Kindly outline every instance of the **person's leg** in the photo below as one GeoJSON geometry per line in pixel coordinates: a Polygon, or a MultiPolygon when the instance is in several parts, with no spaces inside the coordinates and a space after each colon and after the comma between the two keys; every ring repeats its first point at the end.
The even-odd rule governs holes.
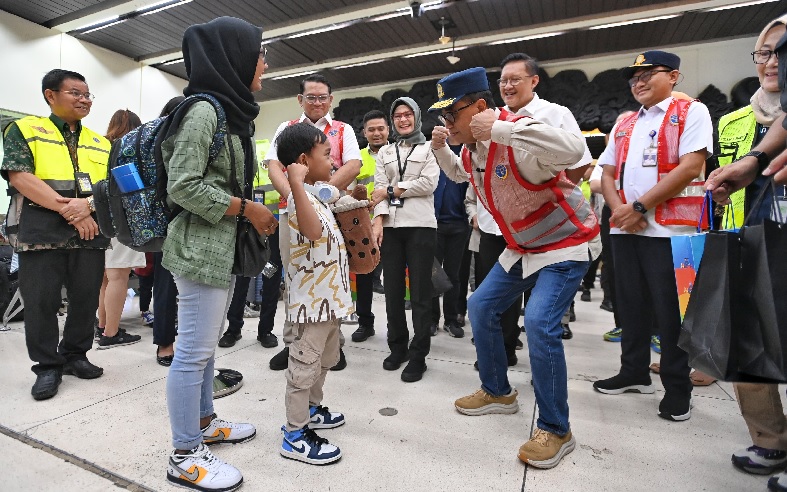
{"type": "MultiPolygon", "coordinates": [[[[86,353],[92,348],[94,335],[93,328],[98,301],[99,293],[104,271],[104,250],[87,249],[68,250],[67,270],[64,282],[69,300],[68,311],[63,331],[63,336],[58,349],[67,361],[86,359],[86,353]]],[[[58,290],[55,301],[58,305],[60,301],[60,294],[58,290]]],[[[51,278],[48,273],[38,278],[51,278]]],[[[26,317],[28,312],[26,300],[26,317]]]]}
{"type": "MultiPolygon", "coordinates": [[[[288,224],[288,214],[281,212],[278,230],[279,236],[280,252],[285,271],[290,259],[290,236],[292,233],[288,224]]],[[[285,348],[291,344],[295,337],[295,327],[293,323],[285,320],[283,328],[283,339],[285,348]]],[[[286,289],[290,287],[285,273],[285,289],[284,298],[286,303],[287,295],[286,289]]]]}
{"type": "Polygon", "coordinates": [[[250,283],[252,279],[248,277],[235,276],[235,284],[230,305],[227,314],[227,329],[225,334],[230,334],[236,339],[241,339],[241,331],[244,324],[244,317],[243,317],[246,299],[250,283]]]}
{"type": "Polygon", "coordinates": [[[131,268],[109,268],[105,270],[106,286],[104,292],[103,302],[105,314],[105,325],[101,325],[101,318],[99,315],[99,326],[104,326],[104,335],[108,337],[114,337],[118,333],[120,321],[128,290],[128,281],[131,268]]]}
{"type": "Polygon", "coordinates": [[[387,337],[388,345],[392,355],[404,360],[407,356],[409,335],[404,306],[406,261],[405,257],[403,233],[399,228],[384,228],[383,244],[381,248],[381,259],[383,267],[387,324],[387,337]]]}
{"type": "Polygon", "coordinates": [[[767,449],[787,451],[787,418],[785,417],[778,385],[774,384],[746,383],[733,383],[736,398],[754,445],[767,449]]]}
{"type": "Polygon", "coordinates": [[[312,396],[312,389],[319,381],[323,381],[328,370],[337,362],[339,357],[338,342],[338,331],[339,323],[334,321],[304,324],[297,325],[297,335],[290,347],[290,355],[288,367],[286,374],[287,384],[285,399],[285,406],[287,419],[286,430],[291,432],[305,427],[310,421],[309,406],[311,397],[322,399],[322,388],[318,388],[312,396]],[[323,357],[323,352],[326,348],[329,336],[332,340],[332,346],[329,353],[323,357]]]}
{"type": "Polygon", "coordinates": [[[277,271],[269,278],[263,277],[263,283],[261,293],[260,315],[258,327],[258,337],[262,337],[268,333],[272,333],[274,321],[278,306],[283,265],[282,260],[279,239],[279,226],[272,235],[269,236],[269,246],[271,253],[269,262],[277,266],[277,271]]]}
{"type": "Polygon", "coordinates": [[[325,332],[325,336],[324,345],[321,350],[320,360],[318,362],[320,366],[320,373],[316,381],[309,389],[309,395],[308,400],[309,406],[316,406],[321,405],[323,398],[323,388],[327,372],[339,362],[339,341],[338,336],[340,324],[339,320],[318,323],[320,330],[325,332]]]}
{"type": "MultiPolygon", "coordinates": [[[[444,262],[446,258],[447,237],[448,239],[447,225],[438,223],[438,227],[436,232],[435,251],[434,257],[443,268],[445,271],[444,262]]],[[[438,325],[440,320],[441,315],[440,296],[434,296],[432,299],[431,314],[431,325],[438,325]]],[[[444,322],[448,321],[447,317],[444,322]]]]}
{"type": "Polygon", "coordinates": [[[97,312],[97,319],[98,327],[102,333],[104,333],[107,321],[106,306],[105,298],[107,285],[108,285],[108,280],[105,269],[103,276],[102,282],[99,293],[99,300],[97,312]]]}
{"type": "Polygon", "coordinates": [[[67,270],[68,252],[63,250],[43,250],[39,251],[27,251],[18,253],[19,261],[19,290],[25,304],[25,320],[24,324],[26,345],[30,359],[35,363],[31,369],[36,374],[53,369],[61,370],[66,360],[58,351],[59,333],[57,314],[61,301],[61,289],[67,270]],[[39,281],[45,278],[46,282],[39,281]]]}
{"type": "Polygon", "coordinates": [[[410,276],[410,286],[412,310],[413,337],[410,347],[410,355],[411,361],[423,361],[430,351],[431,336],[430,332],[432,291],[431,272],[435,250],[435,229],[417,227],[419,228],[407,228],[405,243],[405,256],[410,276]]]}
{"type": "MultiPolygon", "coordinates": [[[[506,353],[509,358],[515,357],[516,343],[519,338],[521,331],[519,320],[521,314],[522,304],[522,296],[520,295],[512,300],[511,305],[501,314],[501,325],[506,353]]],[[[481,257],[482,270],[487,273],[497,262],[500,255],[506,248],[506,242],[504,237],[482,232],[479,248],[479,253],[481,257]]]]}
{"type": "MultiPolygon", "coordinates": [[[[229,298],[229,290],[197,283],[182,276],[175,279],[179,291],[178,300],[179,339],[178,347],[167,378],[167,401],[173,438],[172,445],[177,450],[191,450],[203,441],[199,420],[210,416],[214,413],[212,400],[214,355],[220,332],[221,323],[225,316],[229,298]]],[[[234,287],[231,282],[230,290],[234,287]]]]}
{"type": "Polygon", "coordinates": [[[466,244],[470,230],[469,225],[464,222],[450,223],[444,236],[446,241],[443,246],[444,258],[442,264],[445,271],[452,283],[453,287],[443,295],[443,311],[445,324],[451,323],[455,324],[460,313],[459,308],[459,300],[461,289],[460,271],[466,244]]]}
{"type": "Polygon", "coordinates": [[[588,267],[588,261],[566,261],[544,267],[539,271],[525,311],[525,321],[529,355],[533,379],[534,390],[539,411],[537,426],[541,429],[560,436],[567,434],[570,429],[567,386],[567,372],[562,337],[561,319],[568,308],[588,267]]]}
{"type": "Polygon", "coordinates": [[[470,234],[468,232],[467,240],[463,246],[462,255],[462,260],[459,272],[459,293],[457,301],[457,311],[463,322],[467,312],[467,300],[471,261],[473,253],[468,247],[470,234]]]}
{"type": "Polygon", "coordinates": [[[139,302],[140,312],[149,312],[152,299],[152,293],[154,281],[154,274],[149,275],[137,275],[139,282],[139,302]]]}
{"type": "Polygon", "coordinates": [[[153,305],[155,314],[153,326],[153,343],[159,347],[158,356],[168,356],[174,354],[174,344],[177,332],[176,326],[177,320],[177,287],[171,273],[161,263],[163,254],[157,251],[154,255],[154,274],[153,305]]]}
{"type": "Polygon", "coordinates": [[[535,275],[522,280],[521,263],[517,263],[507,273],[498,262],[496,263],[468,300],[468,310],[478,362],[478,368],[483,390],[494,398],[509,394],[512,390],[507,377],[507,359],[500,320],[503,313],[525,288],[529,288],[535,281],[535,275]]]}
{"type": "Polygon", "coordinates": [[[596,275],[597,273],[599,264],[601,260],[600,256],[589,264],[588,268],[583,277],[581,284],[584,289],[590,289],[594,287],[596,275]]]}
{"type": "Polygon", "coordinates": [[[356,310],[359,326],[373,328],[375,317],[372,310],[373,292],[373,276],[370,272],[369,274],[356,274],[356,287],[357,291],[356,310]]]}

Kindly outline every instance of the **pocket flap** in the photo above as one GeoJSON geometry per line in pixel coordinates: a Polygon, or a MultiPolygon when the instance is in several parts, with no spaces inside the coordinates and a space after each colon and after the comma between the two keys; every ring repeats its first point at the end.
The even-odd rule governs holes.
{"type": "Polygon", "coordinates": [[[296,360],[304,364],[310,365],[313,364],[319,360],[320,356],[318,352],[311,348],[303,346],[299,346],[293,343],[290,348],[289,355],[296,360]]]}

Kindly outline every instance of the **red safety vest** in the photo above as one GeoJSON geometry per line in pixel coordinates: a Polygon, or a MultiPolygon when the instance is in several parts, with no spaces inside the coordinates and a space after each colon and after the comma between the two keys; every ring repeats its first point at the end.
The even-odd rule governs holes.
{"type": "MultiPolygon", "coordinates": [[[[692,101],[674,98],[668,107],[658,134],[657,145],[657,180],[659,181],[679,165],[679,151],[680,139],[684,129],[686,117],[692,101]]],[[[655,212],[656,222],[662,225],[678,225],[697,226],[705,193],[705,183],[700,174],[699,179],[691,182],[679,194],[657,206],[655,212]]],[[[625,163],[628,153],[631,135],[639,115],[639,111],[619,122],[615,135],[616,157],[615,185],[623,202],[627,204],[623,188],[622,177],[625,173],[625,163]]],[[[708,217],[703,216],[701,227],[708,228],[708,217]]]]}
{"type": "MultiPolygon", "coordinates": [[[[333,166],[337,169],[343,165],[342,155],[343,157],[343,138],[345,126],[343,122],[337,120],[333,120],[333,123],[327,125],[323,131],[326,135],[331,144],[331,154],[333,166]]],[[[297,119],[289,121],[288,126],[296,124],[301,121],[297,119]]]]}
{"type": "MultiPolygon", "coordinates": [[[[563,171],[546,183],[536,185],[525,180],[517,170],[512,148],[491,142],[485,170],[473,170],[469,150],[465,147],[462,152],[462,160],[465,169],[471,177],[471,182],[480,201],[490,213],[499,227],[507,243],[507,248],[523,254],[549,251],[586,243],[599,233],[598,220],[578,187],[568,179],[563,171]],[[477,183],[483,171],[483,189],[479,189],[477,183]]],[[[522,117],[501,109],[499,120],[514,122],[522,117]]]]}

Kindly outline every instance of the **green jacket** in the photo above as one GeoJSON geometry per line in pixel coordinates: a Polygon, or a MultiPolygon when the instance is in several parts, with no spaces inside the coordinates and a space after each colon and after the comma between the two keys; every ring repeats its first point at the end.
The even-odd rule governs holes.
{"type": "MultiPolygon", "coordinates": [[[[718,161],[720,166],[728,165],[751,150],[756,136],[757,124],[752,108],[750,105],[727,114],[721,117],[718,124],[719,134],[719,150],[718,161]]],[[[735,225],[736,229],[742,226],[745,214],[745,189],[741,189],[730,196],[734,212],[735,225]]],[[[728,211],[726,211],[721,227],[729,227],[728,211]]]]}
{"type": "Polygon", "coordinates": [[[172,272],[196,282],[220,288],[229,288],[236,241],[236,217],[224,215],[230,203],[231,192],[230,175],[231,164],[227,145],[233,146],[236,163],[236,176],[239,183],[243,183],[243,169],[244,155],[239,137],[228,134],[226,144],[208,168],[208,150],[217,126],[217,115],[209,102],[198,102],[188,111],[175,135],[162,143],[162,155],[167,164],[168,180],[168,197],[185,209],[169,225],[166,239],[163,248],[163,266],[172,272]]]}

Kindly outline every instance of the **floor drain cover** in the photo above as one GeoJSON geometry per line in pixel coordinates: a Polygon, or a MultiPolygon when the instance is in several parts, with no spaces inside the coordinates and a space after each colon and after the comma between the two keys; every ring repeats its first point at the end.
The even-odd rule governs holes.
{"type": "Polygon", "coordinates": [[[393,416],[397,414],[399,412],[394,408],[386,407],[379,410],[379,413],[384,416],[393,416]]]}

